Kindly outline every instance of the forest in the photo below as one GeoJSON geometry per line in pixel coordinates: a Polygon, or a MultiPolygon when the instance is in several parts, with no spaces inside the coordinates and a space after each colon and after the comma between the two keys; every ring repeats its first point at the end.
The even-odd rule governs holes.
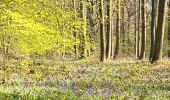
{"type": "Polygon", "coordinates": [[[170,5],[169,0],[0,0],[0,100],[170,100],[170,5]]]}

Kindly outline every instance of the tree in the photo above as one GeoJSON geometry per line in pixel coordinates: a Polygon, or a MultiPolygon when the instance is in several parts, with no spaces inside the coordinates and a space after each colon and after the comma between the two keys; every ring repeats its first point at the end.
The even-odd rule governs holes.
{"type": "Polygon", "coordinates": [[[141,47],[141,51],[139,59],[143,59],[145,56],[145,52],[146,38],[146,19],[145,6],[145,0],[142,0],[141,3],[141,8],[142,14],[141,12],[142,17],[141,15],[142,19],[142,22],[141,20],[142,26],[142,34],[141,47]]]}
{"type": "MultiPolygon", "coordinates": [[[[74,48],[74,52],[76,59],[78,57],[78,53],[77,40],[77,36],[76,27],[75,26],[73,27],[74,31],[74,40],[75,38],[74,42],[75,40],[74,48]]],[[[76,0],[71,1],[73,2],[74,16],[74,20],[78,19],[77,18],[77,12],[76,8],[77,10],[76,5],[76,0]]]]}
{"type": "Polygon", "coordinates": [[[111,38],[112,34],[112,0],[107,0],[107,38],[106,51],[106,55],[107,59],[110,59],[111,57],[111,48],[112,42],[111,44],[112,40],[111,38]]]}
{"type": "MultiPolygon", "coordinates": [[[[125,45],[125,5],[124,7],[125,3],[126,2],[123,2],[122,7],[122,30],[121,28],[122,32],[122,43],[124,47],[125,45]]],[[[123,49],[124,49],[124,48],[123,47],[123,49]]]]}
{"type": "Polygon", "coordinates": [[[168,18],[168,44],[169,42],[168,46],[169,50],[168,51],[168,56],[170,59],[170,1],[168,7],[169,8],[168,13],[169,11],[168,15],[169,13],[168,18]]]}
{"type": "Polygon", "coordinates": [[[81,43],[80,42],[81,48],[81,53],[80,54],[81,58],[86,58],[87,56],[87,50],[86,46],[87,38],[86,39],[87,31],[87,13],[86,9],[87,11],[86,5],[86,1],[82,0],[80,1],[81,5],[81,13],[82,11],[81,17],[83,20],[83,35],[82,33],[80,41],[81,43]]]}
{"type": "Polygon", "coordinates": [[[157,13],[157,6],[158,0],[152,0],[152,9],[151,22],[151,41],[150,54],[150,59],[149,57],[150,61],[152,60],[154,48],[155,38],[156,24],[157,15],[156,11],[157,13]]]}
{"type": "Polygon", "coordinates": [[[117,0],[117,13],[116,26],[116,42],[115,53],[114,58],[117,58],[119,56],[120,42],[120,0],[117,0]]]}
{"type": "MultiPolygon", "coordinates": [[[[134,50],[135,52],[135,57],[139,59],[143,59],[146,54],[150,53],[151,54],[146,56],[150,56],[150,60],[152,60],[155,49],[155,43],[159,41],[158,38],[156,41],[157,23],[158,16],[157,12],[158,8],[157,6],[158,0],[39,0],[35,1],[25,0],[1,0],[0,3],[0,50],[1,56],[7,57],[9,55],[21,55],[21,54],[30,56],[35,55],[46,57],[47,55],[66,58],[76,56],[76,58],[84,58],[93,56],[100,55],[100,59],[103,63],[112,58],[118,58],[120,54],[123,56],[129,55],[134,58],[134,50]],[[150,49],[146,44],[151,43],[150,49]],[[145,33],[151,30],[151,34],[147,34],[145,33]],[[149,35],[151,35],[151,38],[145,38],[149,35]],[[101,53],[99,55],[98,50],[101,53]]],[[[167,42],[166,40],[164,46],[167,47],[167,42]]],[[[167,48],[164,49],[167,53],[167,48]]],[[[169,36],[169,42],[170,40],[170,34],[169,36]]]]}
{"type": "Polygon", "coordinates": [[[158,15],[158,19],[157,23],[158,23],[155,37],[155,41],[154,52],[153,56],[152,63],[162,58],[162,51],[163,45],[164,31],[165,20],[166,10],[167,0],[159,0],[159,8],[158,15]]]}
{"type": "Polygon", "coordinates": [[[138,36],[137,49],[137,55],[139,59],[140,56],[140,42],[141,38],[140,40],[141,36],[140,38],[141,28],[141,0],[139,0],[139,4],[138,13],[138,32],[137,36],[138,34],[137,38],[138,36]]]}
{"type": "Polygon", "coordinates": [[[101,48],[100,53],[100,61],[105,63],[106,61],[106,49],[105,36],[105,15],[104,8],[104,4],[103,0],[100,0],[99,12],[100,14],[100,50],[101,48]]]}
{"type": "Polygon", "coordinates": [[[134,41],[135,39],[135,46],[134,44],[135,50],[135,57],[137,60],[138,56],[137,43],[137,0],[135,0],[135,26],[134,24],[135,28],[135,36],[134,41]]]}

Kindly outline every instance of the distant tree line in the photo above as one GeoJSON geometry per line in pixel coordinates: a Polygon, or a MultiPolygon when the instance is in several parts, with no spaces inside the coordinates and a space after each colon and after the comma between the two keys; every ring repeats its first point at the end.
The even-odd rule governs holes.
{"type": "Polygon", "coordinates": [[[112,59],[118,59],[122,57],[133,57],[140,60],[147,58],[149,58],[150,62],[154,62],[161,59],[163,55],[164,56],[170,56],[170,45],[168,48],[168,40],[170,44],[170,31],[168,27],[170,20],[168,16],[168,12],[167,8],[169,8],[168,0],[11,0],[0,0],[0,51],[2,58],[7,59],[12,56],[16,57],[21,55],[36,56],[41,56],[46,57],[50,55],[54,56],[54,55],[58,58],[64,58],[68,55],[80,59],[100,55],[100,62],[106,62],[112,59]]]}

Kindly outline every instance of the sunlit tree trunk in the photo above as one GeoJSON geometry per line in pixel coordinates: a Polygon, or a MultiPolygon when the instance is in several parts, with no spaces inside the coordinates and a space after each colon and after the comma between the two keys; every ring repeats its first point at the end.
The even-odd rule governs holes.
{"type": "MultiPolygon", "coordinates": [[[[92,35],[94,26],[93,21],[93,1],[89,0],[87,0],[87,4],[88,2],[89,6],[87,6],[87,11],[86,9],[87,15],[86,13],[87,17],[87,23],[86,21],[87,25],[87,28],[88,32],[86,36],[87,38],[86,39],[90,44],[94,44],[93,43],[92,35]]],[[[86,49],[87,51],[87,56],[90,57],[92,51],[92,47],[91,46],[86,49]]]]}
{"type": "Polygon", "coordinates": [[[106,53],[107,59],[110,59],[111,57],[111,45],[112,39],[111,41],[112,27],[112,23],[111,25],[112,21],[112,0],[107,0],[107,40],[106,49],[106,53]]]}
{"type": "Polygon", "coordinates": [[[111,27],[112,25],[112,30],[111,34],[112,32],[111,37],[111,59],[115,58],[114,57],[114,52],[115,49],[114,44],[115,46],[114,42],[115,44],[114,37],[114,23],[115,23],[113,19],[114,19],[114,14],[116,13],[112,13],[112,20],[111,25],[112,23],[111,27]]]}
{"type": "Polygon", "coordinates": [[[169,47],[168,54],[168,58],[170,58],[170,2],[169,0],[168,11],[168,15],[169,13],[168,18],[168,49],[169,47]]]}
{"type": "Polygon", "coordinates": [[[141,15],[142,19],[142,23],[141,21],[142,25],[142,35],[141,46],[141,50],[140,59],[144,59],[145,57],[145,50],[146,46],[145,48],[146,42],[146,19],[145,6],[145,0],[142,0],[141,4],[142,3],[141,9],[142,13],[142,17],[141,15]]]}
{"type": "Polygon", "coordinates": [[[157,21],[158,24],[155,37],[155,44],[153,57],[152,62],[154,62],[162,58],[162,53],[163,45],[164,31],[165,22],[166,8],[167,0],[159,0],[159,4],[158,19],[158,23],[157,21]]]}
{"type": "MultiPolygon", "coordinates": [[[[61,31],[62,36],[64,39],[65,40],[65,33],[64,35],[65,28],[63,23],[65,23],[65,20],[63,19],[64,17],[65,16],[61,15],[62,20],[61,31]]],[[[62,51],[62,60],[64,60],[66,48],[65,47],[65,42],[64,40],[63,42],[63,47],[61,53],[62,51]]],[[[66,1],[62,0],[61,5],[61,9],[64,10],[65,6],[65,2],[66,1]]]]}
{"type": "Polygon", "coordinates": [[[80,36],[82,36],[80,40],[81,44],[80,42],[81,48],[80,52],[81,51],[80,55],[81,57],[82,58],[86,58],[87,56],[87,50],[86,46],[87,38],[86,40],[87,28],[87,13],[86,9],[87,11],[86,6],[86,1],[82,0],[81,1],[81,12],[82,10],[81,14],[82,12],[81,16],[83,21],[83,34],[80,36]]]}
{"type": "MultiPolygon", "coordinates": [[[[121,25],[122,29],[121,27],[122,36],[121,34],[122,38],[122,46],[125,47],[125,7],[124,9],[125,5],[124,7],[125,4],[123,4],[122,7],[122,27],[121,25]]],[[[126,49],[127,48],[122,48],[122,52],[125,53],[126,49]]]]}
{"type": "Polygon", "coordinates": [[[106,49],[105,36],[105,16],[104,7],[103,0],[100,0],[99,12],[100,14],[100,50],[101,48],[100,61],[102,62],[106,62],[106,49]]]}
{"type": "Polygon", "coordinates": [[[140,40],[141,27],[141,0],[139,0],[138,4],[139,2],[138,15],[138,35],[137,33],[138,37],[138,40],[137,45],[138,43],[137,48],[137,55],[139,59],[140,53],[140,42],[141,38],[140,40]]]}
{"type": "Polygon", "coordinates": [[[135,50],[135,58],[137,59],[138,58],[137,53],[138,55],[137,44],[137,0],[135,0],[135,26],[134,24],[135,28],[135,39],[134,37],[135,42],[134,46],[135,50]]]}
{"type": "Polygon", "coordinates": [[[152,0],[152,9],[151,22],[151,43],[150,52],[150,56],[149,60],[151,61],[152,60],[154,48],[155,38],[156,24],[156,18],[157,20],[156,16],[157,18],[157,12],[156,14],[157,10],[157,5],[158,1],[157,3],[158,0],[152,0]]]}
{"type": "Polygon", "coordinates": [[[2,60],[3,64],[3,67],[6,67],[6,51],[5,40],[5,36],[6,35],[2,34],[2,49],[3,49],[2,53],[3,59],[2,57],[3,62],[2,60]]]}
{"type": "Polygon", "coordinates": [[[128,20],[127,31],[128,29],[127,34],[127,40],[128,46],[131,46],[130,37],[130,32],[131,28],[130,30],[131,24],[131,18],[130,11],[128,11],[128,18],[127,22],[128,20]]]}
{"type": "Polygon", "coordinates": [[[5,44],[5,36],[6,35],[2,34],[2,47],[3,51],[2,52],[4,57],[6,55],[5,44]]]}
{"type": "MultiPolygon", "coordinates": [[[[77,41],[77,35],[76,28],[75,26],[73,31],[74,31],[73,35],[74,33],[74,40],[75,38],[74,42],[75,42],[74,46],[74,50],[75,58],[79,57],[78,56],[78,52],[77,41]]],[[[76,5],[76,0],[73,0],[73,4],[74,14],[75,12],[74,16],[74,20],[78,19],[77,18],[77,14],[76,5]]]]}
{"type": "MultiPolygon", "coordinates": [[[[88,2],[90,5],[90,7],[88,7],[88,14],[87,14],[89,22],[90,29],[91,31],[89,35],[90,41],[91,44],[94,45],[95,39],[94,40],[95,34],[97,34],[96,30],[98,30],[98,27],[96,27],[98,23],[96,21],[97,19],[95,14],[96,10],[95,12],[96,6],[95,0],[88,0],[88,2]]],[[[93,53],[94,53],[95,49],[94,51],[94,47],[92,47],[89,49],[90,53],[89,51],[90,54],[89,55],[93,53]]]]}
{"type": "Polygon", "coordinates": [[[114,58],[117,58],[119,56],[120,42],[120,0],[117,0],[117,18],[116,22],[117,20],[116,27],[116,42],[115,53],[114,58]]]}

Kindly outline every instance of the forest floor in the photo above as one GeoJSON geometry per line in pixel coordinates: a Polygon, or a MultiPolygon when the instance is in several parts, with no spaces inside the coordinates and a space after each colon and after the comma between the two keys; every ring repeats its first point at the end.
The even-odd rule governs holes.
{"type": "Polygon", "coordinates": [[[74,61],[52,62],[48,61],[42,65],[36,66],[29,64],[31,62],[23,61],[18,64],[14,61],[9,64],[5,68],[1,66],[0,69],[0,100],[170,100],[170,64],[169,60],[164,60],[161,62],[154,64],[152,64],[146,61],[125,60],[115,61],[111,61],[105,64],[100,63],[95,60],[83,60],[79,61],[74,61]]]}

